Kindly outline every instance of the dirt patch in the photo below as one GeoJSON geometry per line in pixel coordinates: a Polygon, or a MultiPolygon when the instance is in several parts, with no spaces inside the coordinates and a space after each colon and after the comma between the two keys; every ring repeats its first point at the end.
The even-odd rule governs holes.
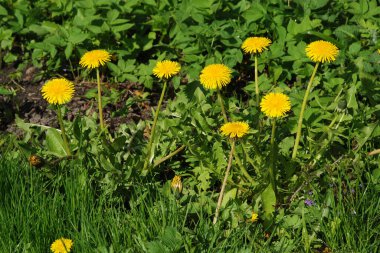
{"type": "MultiPolygon", "coordinates": [[[[0,130],[15,133],[20,132],[15,124],[14,119],[16,114],[26,122],[50,126],[57,128],[59,127],[55,111],[49,105],[42,97],[40,90],[45,81],[39,82],[35,82],[24,79],[22,82],[17,84],[17,91],[15,96],[0,96],[0,130]]],[[[120,124],[127,123],[131,121],[145,120],[151,118],[150,100],[142,98],[143,90],[143,86],[139,84],[126,82],[122,83],[112,84],[105,82],[102,85],[105,96],[112,91],[118,95],[115,101],[106,105],[103,110],[103,113],[106,125],[111,132],[115,130],[120,124]],[[127,108],[126,101],[132,97],[132,101],[127,108]]],[[[91,81],[83,81],[75,84],[75,95],[72,100],[66,105],[68,109],[64,119],[71,121],[80,116],[97,114],[98,110],[96,99],[88,94],[92,89],[91,93],[96,94],[96,83],[91,81]]],[[[157,96],[155,95],[151,97],[155,100],[157,96]]],[[[13,85],[11,82],[8,87],[13,85]]]]}

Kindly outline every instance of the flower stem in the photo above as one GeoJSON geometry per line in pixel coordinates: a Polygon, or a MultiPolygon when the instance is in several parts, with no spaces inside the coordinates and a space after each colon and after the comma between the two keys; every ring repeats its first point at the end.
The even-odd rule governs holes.
{"type": "MultiPolygon", "coordinates": [[[[252,177],[249,174],[243,165],[239,157],[234,153],[235,158],[236,162],[241,170],[241,171],[250,182],[253,183],[254,181],[252,177]]],[[[227,123],[228,121],[227,115],[225,110],[222,96],[219,90],[217,90],[218,98],[218,100],[221,106],[222,114],[223,114],[224,122],[227,123]]]]}
{"type": "Polygon", "coordinates": [[[222,96],[219,89],[217,91],[218,96],[218,100],[221,106],[221,108],[223,116],[225,123],[229,122],[228,121],[227,115],[225,109],[222,96]]]}
{"type": "Polygon", "coordinates": [[[149,141],[147,147],[147,155],[144,164],[143,170],[145,171],[148,167],[151,154],[152,145],[154,137],[155,131],[156,126],[160,110],[163,100],[167,86],[167,82],[165,79],[164,84],[159,101],[157,108],[155,112],[154,120],[149,141]]]}
{"type": "Polygon", "coordinates": [[[233,139],[231,143],[231,150],[229,155],[229,159],[224,179],[222,184],[221,191],[220,191],[217,205],[214,218],[213,220],[213,224],[217,224],[216,223],[218,219],[220,208],[223,200],[224,192],[229,174],[232,163],[234,151],[235,149],[235,140],[233,139]]]}
{"type": "Polygon", "coordinates": [[[96,68],[97,79],[98,95],[98,101],[99,117],[100,121],[101,131],[103,131],[105,127],[103,118],[102,105],[101,87],[100,80],[99,70],[100,69],[96,68]]]}
{"type": "Polygon", "coordinates": [[[185,149],[185,147],[187,146],[183,145],[177,149],[166,156],[160,159],[154,163],[153,167],[155,167],[167,160],[174,156],[180,152],[184,149],[185,149]]]}
{"type": "Polygon", "coordinates": [[[61,108],[58,104],[57,109],[57,115],[60,126],[62,138],[63,138],[64,146],[65,149],[68,156],[71,156],[71,152],[69,146],[66,134],[63,122],[61,110],[61,108]]]}
{"type": "Polygon", "coordinates": [[[260,100],[259,90],[258,79],[258,64],[257,55],[255,55],[255,74],[254,72],[255,76],[255,86],[256,100],[256,104],[257,108],[259,108],[260,100]]]}
{"type": "Polygon", "coordinates": [[[292,154],[292,159],[295,159],[297,155],[297,151],[299,144],[302,128],[303,117],[306,106],[313,81],[319,65],[319,63],[318,61],[314,68],[313,72],[308,84],[304,97],[301,109],[300,114],[298,121],[298,123],[296,137],[292,154]]]}
{"type": "Polygon", "coordinates": [[[269,169],[270,179],[270,184],[271,184],[276,196],[277,196],[276,179],[275,172],[274,170],[276,157],[275,142],[275,135],[276,125],[276,121],[275,117],[272,121],[272,125],[271,142],[270,140],[271,146],[271,150],[270,165],[269,169]]]}
{"type": "MultiPolygon", "coordinates": [[[[254,72],[255,76],[255,84],[256,102],[256,106],[258,111],[260,111],[260,93],[258,81],[258,61],[256,53],[255,56],[255,68],[254,72]]],[[[259,132],[258,132],[260,136],[261,130],[261,122],[259,116],[258,118],[258,123],[257,127],[259,132]]]]}

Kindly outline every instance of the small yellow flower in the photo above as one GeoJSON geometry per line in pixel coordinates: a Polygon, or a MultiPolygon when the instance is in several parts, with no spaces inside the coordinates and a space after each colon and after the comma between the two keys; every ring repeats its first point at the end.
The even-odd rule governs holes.
{"type": "Polygon", "coordinates": [[[268,47],[272,42],[271,40],[265,37],[248,37],[243,43],[241,47],[245,53],[251,53],[249,54],[257,53],[261,53],[265,50],[269,48],[268,47]]]}
{"type": "Polygon", "coordinates": [[[203,86],[208,89],[219,89],[227,85],[231,82],[231,71],[226,65],[222,64],[213,64],[206,66],[201,72],[200,77],[200,81],[203,86]]]}
{"type": "Polygon", "coordinates": [[[66,253],[70,252],[73,244],[72,240],[64,238],[61,238],[56,240],[52,243],[50,248],[53,253],[66,253]]]}
{"type": "Polygon", "coordinates": [[[258,221],[258,214],[254,212],[252,212],[252,216],[250,220],[253,224],[255,222],[258,221]]]}
{"type": "Polygon", "coordinates": [[[220,129],[223,135],[228,136],[231,138],[237,137],[239,138],[243,136],[247,133],[249,129],[249,125],[247,123],[243,122],[227,122],[229,123],[225,123],[220,129]]]}
{"type": "Polygon", "coordinates": [[[94,50],[87,52],[81,57],[80,64],[83,67],[90,69],[96,68],[103,65],[111,60],[111,54],[108,52],[104,50],[94,50]]]}
{"type": "Polygon", "coordinates": [[[157,77],[161,79],[164,78],[169,78],[175,75],[180,72],[181,67],[179,63],[178,62],[167,60],[163,60],[165,61],[161,61],[157,62],[157,63],[153,70],[153,74],[157,77]]]}
{"type": "Polygon", "coordinates": [[[327,41],[326,41],[321,40],[310,43],[306,48],[306,54],[312,61],[317,62],[323,62],[321,63],[335,61],[337,56],[339,52],[339,49],[333,44],[327,41]]]}
{"type": "Polygon", "coordinates": [[[279,117],[285,116],[285,115],[291,108],[291,104],[288,96],[284,94],[280,93],[270,93],[263,97],[263,98],[260,104],[261,109],[266,116],[274,118],[279,117]]]}
{"type": "Polygon", "coordinates": [[[47,100],[48,103],[53,104],[64,104],[68,102],[72,99],[74,92],[74,88],[73,83],[64,78],[56,78],[50,80],[45,83],[41,89],[42,95],[45,100],[47,100]]]}
{"type": "Polygon", "coordinates": [[[182,192],[182,187],[183,187],[181,179],[181,176],[177,175],[172,179],[170,186],[171,184],[171,188],[175,191],[182,192]]]}
{"type": "Polygon", "coordinates": [[[380,55],[380,49],[379,49],[377,51],[380,55]]]}

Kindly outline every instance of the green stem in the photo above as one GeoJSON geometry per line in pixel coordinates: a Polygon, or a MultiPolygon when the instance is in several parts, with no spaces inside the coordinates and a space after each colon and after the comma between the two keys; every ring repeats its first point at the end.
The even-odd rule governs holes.
{"type": "Polygon", "coordinates": [[[61,108],[60,106],[57,106],[57,115],[60,126],[62,136],[64,143],[64,147],[68,156],[71,156],[71,153],[68,142],[65,130],[62,117],[61,108]]]}
{"type": "Polygon", "coordinates": [[[217,91],[218,96],[218,100],[221,106],[222,114],[223,114],[224,122],[227,123],[228,121],[227,115],[225,109],[222,96],[219,89],[217,91]]]}
{"type": "MultiPolygon", "coordinates": [[[[242,173],[250,183],[253,183],[254,181],[254,179],[250,176],[248,172],[245,168],[241,162],[240,158],[237,156],[235,150],[234,153],[235,160],[239,167],[242,173]]],[[[244,146],[243,148],[243,155],[244,153],[244,146]]]]}
{"type": "Polygon", "coordinates": [[[99,115],[101,130],[102,131],[104,130],[105,126],[103,118],[102,105],[101,87],[100,80],[99,70],[100,69],[96,68],[97,79],[98,95],[98,101],[99,115]]]}
{"type": "Polygon", "coordinates": [[[167,160],[174,156],[180,152],[184,149],[185,149],[185,147],[187,146],[183,145],[177,149],[166,156],[162,158],[155,162],[153,167],[155,167],[167,160]]]}
{"type": "Polygon", "coordinates": [[[235,140],[232,140],[231,145],[231,150],[229,155],[229,159],[227,167],[221,189],[218,200],[214,218],[213,220],[213,224],[217,224],[216,223],[218,219],[220,208],[223,200],[224,192],[227,182],[227,181],[231,167],[235,148],[235,140]]]}
{"type": "Polygon", "coordinates": [[[301,109],[300,114],[298,121],[297,131],[296,136],[295,142],[292,154],[292,159],[295,159],[297,155],[297,151],[299,144],[302,128],[303,117],[306,106],[313,81],[319,65],[319,61],[315,66],[311,77],[308,84],[307,89],[305,93],[301,109]]]}
{"type": "Polygon", "coordinates": [[[270,182],[275,193],[277,198],[276,178],[274,169],[275,165],[276,156],[275,143],[275,136],[276,124],[276,120],[275,117],[272,121],[272,125],[271,142],[270,140],[271,146],[271,150],[270,165],[269,170],[270,178],[270,182]]]}
{"type": "Polygon", "coordinates": [[[155,112],[154,120],[149,141],[147,147],[147,155],[144,164],[143,170],[145,171],[148,167],[151,154],[152,145],[154,138],[155,130],[159,114],[161,106],[167,87],[167,79],[166,81],[165,79],[164,84],[159,101],[157,108],[155,112]]]}
{"type": "Polygon", "coordinates": [[[259,89],[258,80],[258,64],[257,55],[255,55],[255,73],[254,71],[255,77],[255,85],[256,101],[256,105],[259,111],[260,99],[259,89]]]}
{"type": "MultiPolygon", "coordinates": [[[[255,68],[254,72],[255,76],[255,84],[256,102],[256,106],[259,113],[260,110],[260,93],[258,81],[258,61],[256,53],[255,56],[255,68]]],[[[257,124],[258,133],[260,136],[261,130],[261,122],[259,117],[257,118],[258,126],[257,124]]]]}

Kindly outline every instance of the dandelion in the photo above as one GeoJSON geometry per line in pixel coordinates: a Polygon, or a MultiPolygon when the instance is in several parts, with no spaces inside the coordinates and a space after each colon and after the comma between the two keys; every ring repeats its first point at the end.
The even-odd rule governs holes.
{"type": "Polygon", "coordinates": [[[202,70],[199,78],[202,85],[207,89],[219,89],[227,85],[231,82],[231,72],[232,72],[226,65],[222,64],[212,64],[207,66],[202,70]]]}
{"type": "Polygon", "coordinates": [[[249,53],[251,54],[258,53],[262,53],[263,51],[268,49],[268,47],[272,42],[271,40],[265,37],[248,37],[243,43],[241,47],[245,53],[249,53]]]}
{"type": "Polygon", "coordinates": [[[53,253],[66,253],[70,252],[73,245],[73,244],[72,240],[64,238],[61,238],[56,240],[52,243],[50,248],[53,253]]]}
{"type": "Polygon", "coordinates": [[[236,138],[234,137],[240,138],[245,135],[248,131],[249,130],[249,126],[247,123],[243,122],[227,122],[229,123],[225,123],[220,129],[223,135],[228,136],[231,138],[236,138]]]}
{"type": "Polygon", "coordinates": [[[380,49],[379,49],[377,51],[380,55],[380,49]]]}
{"type": "Polygon", "coordinates": [[[179,63],[167,60],[165,60],[163,61],[158,62],[153,70],[153,74],[157,77],[161,79],[164,79],[164,83],[163,87],[157,107],[154,115],[154,119],[152,127],[151,132],[147,146],[147,153],[144,164],[143,169],[145,172],[148,167],[151,156],[152,150],[152,146],[155,133],[155,131],[160,110],[164,97],[167,88],[167,84],[168,80],[166,80],[179,72],[181,67],[179,63]]]}
{"type": "Polygon", "coordinates": [[[163,60],[165,61],[161,61],[157,62],[157,63],[153,70],[153,74],[157,77],[161,79],[165,78],[167,79],[179,73],[179,72],[181,68],[180,64],[177,62],[172,61],[168,60],[163,60]]]}
{"type": "Polygon", "coordinates": [[[63,123],[61,108],[60,106],[70,101],[73,97],[74,91],[73,83],[64,78],[56,78],[50,80],[45,83],[41,89],[42,96],[47,102],[51,104],[56,105],[57,116],[60,126],[65,148],[67,155],[71,155],[70,149],[68,143],[65,130],[63,123]]]}
{"type": "Polygon", "coordinates": [[[68,102],[72,99],[74,92],[74,88],[73,83],[64,78],[57,78],[49,80],[45,83],[41,89],[42,95],[45,100],[47,100],[48,103],[53,104],[60,105],[64,104],[68,102]]]}
{"type": "MultiPolygon", "coordinates": [[[[249,125],[247,123],[243,122],[228,122],[223,125],[220,129],[223,135],[229,136],[231,139],[231,148],[227,167],[222,185],[219,195],[217,205],[215,212],[215,215],[213,221],[213,225],[217,222],[219,214],[219,212],[223,199],[225,189],[227,182],[228,176],[231,168],[233,157],[233,155],[235,151],[235,142],[236,138],[239,138],[243,136],[247,133],[249,129],[249,125]]],[[[242,170],[245,175],[249,174],[245,171],[245,169],[241,167],[242,170]]]]}
{"type": "Polygon", "coordinates": [[[181,176],[177,175],[172,179],[170,186],[171,184],[171,188],[175,191],[182,192],[182,187],[183,187],[181,179],[181,176]]]}
{"type": "Polygon", "coordinates": [[[250,221],[253,223],[258,221],[258,214],[254,212],[252,212],[252,215],[250,221]]]}
{"type": "MultiPolygon", "coordinates": [[[[265,37],[248,37],[243,43],[241,47],[245,53],[255,54],[254,55],[254,60],[255,58],[254,64],[255,88],[256,100],[256,104],[257,108],[259,107],[260,99],[260,91],[258,81],[258,62],[257,53],[261,53],[265,50],[267,50],[269,46],[272,42],[271,40],[265,37]]],[[[261,127],[259,119],[258,121],[258,126],[260,132],[261,127]]]]}
{"type": "Polygon", "coordinates": [[[280,93],[270,93],[263,97],[263,98],[260,104],[261,109],[265,115],[271,118],[283,117],[291,108],[291,104],[288,96],[284,94],[280,93]]]}
{"type": "Polygon", "coordinates": [[[339,50],[335,45],[327,41],[320,40],[310,43],[306,48],[306,54],[312,61],[316,62],[316,64],[313,71],[306,90],[301,108],[300,114],[298,120],[296,136],[292,154],[292,159],[296,158],[301,135],[302,129],[303,116],[305,111],[312,84],[316,74],[318,68],[320,63],[335,61],[338,54],[339,50]]]}
{"type": "Polygon", "coordinates": [[[317,62],[323,62],[321,63],[335,61],[337,56],[339,52],[339,49],[333,44],[327,41],[320,40],[310,43],[306,48],[306,54],[312,61],[317,62]]]}
{"type": "Polygon", "coordinates": [[[274,168],[275,166],[276,153],[275,142],[276,118],[285,116],[285,115],[291,108],[289,97],[287,95],[280,93],[270,93],[264,96],[260,104],[261,109],[265,115],[272,119],[272,123],[271,144],[271,154],[269,166],[269,174],[270,182],[271,186],[277,196],[277,192],[274,168]]]}
{"type": "Polygon", "coordinates": [[[104,50],[94,50],[87,52],[82,56],[79,64],[83,67],[87,68],[88,69],[98,68],[98,67],[103,65],[111,60],[111,54],[108,52],[104,50]]]}
{"type": "Polygon", "coordinates": [[[102,66],[103,65],[111,60],[111,54],[108,52],[104,50],[93,50],[88,52],[87,52],[81,57],[80,64],[83,67],[90,69],[96,68],[97,82],[98,96],[97,101],[98,99],[98,105],[99,115],[100,127],[102,131],[105,129],[105,125],[103,117],[102,104],[102,100],[100,80],[100,76],[98,67],[102,66]]]}

